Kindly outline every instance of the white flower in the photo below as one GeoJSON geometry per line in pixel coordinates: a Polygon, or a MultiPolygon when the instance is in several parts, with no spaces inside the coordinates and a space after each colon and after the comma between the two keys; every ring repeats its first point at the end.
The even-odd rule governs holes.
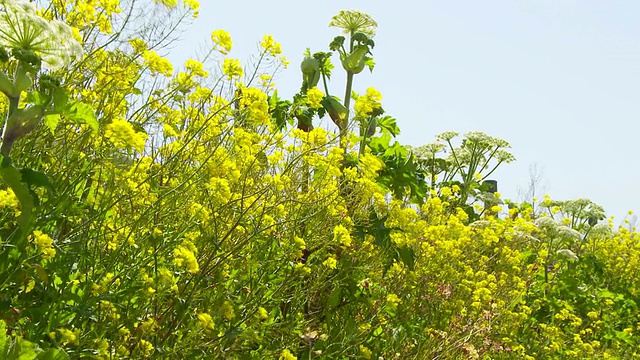
{"type": "Polygon", "coordinates": [[[375,31],[377,27],[377,23],[372,17],[367,14],[357,10],[341,10],[338,14],[333,17],[329,25],[331,27],[337,27],[342,29],[347,34],[352,35],[359,32],[371,37],[375,36],[375,31]]]}
{"type": "Polygon", "coordinates": [[[63,22],[56,20],[49,21],[37,15],[35,7],[30,3],[25,3],[15,0],[0,0],[0,45],[10,50],[16,48],[33,52],[39,56],[46,67],[53,70],[66,66],[76,59],[82,58],[83,50],[80,44],[74,40],[71,28],[63,22]]]}

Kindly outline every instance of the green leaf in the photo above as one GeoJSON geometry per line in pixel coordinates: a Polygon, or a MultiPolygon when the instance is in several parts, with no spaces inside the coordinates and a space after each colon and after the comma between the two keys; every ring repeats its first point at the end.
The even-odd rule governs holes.
{"type": "Polygon", "coordinates": [[[329,309],[333,310],[337,308],[340,303],[342,299],[342,289],[340,286],[336,286],[331,293],[328,299],[328,301],[329,309]]]}
{"type": "Polygon", "coordinates": [[[377,126],[384,132],[385,132],[389,133],[395,137],[396,136],[400,134],[400,130],[398,126],[397,125],[396,119],[390,116],[385,116],[377,119],[377,126]]]}
{"type": "Polygon", "coordinates": [[[4,93],[7,96],[13,96],[15,89],[13,83],[9,78],[4,72],[0,71],[0,92],[4,93]]]}
{"type": "Polygon", "coordinates": [[[398,248],[398,252],[402,261],[410,270],[414,270],[415,262],[415,253],[412,248],[407,247],[403,247],[405,248],[398,248]]]}
{"type": "Polygon", "coordinates": [[[91,127],[93,131],[98,131],[99,124],[94,111],[92,107],[89,105],[81,102],[77,102],[69,107],[63,114],[64,116],[77,123],[86,123],[91,127]]]}
{"type": "Polygon", "coordinates": [[[49,114],[44,116],[44,125],[50,130],[51,134],[54,134],[56,128],[61,118],[61,114],[49,114]]]}
{"type": "Polygon", "coordinates": [[[369,69],[372,73],[375,66],[375,64],[376,64],[372,57],[365,56],[365,64],[369,69]]]}
{"type": "Polygon", "coordinates": [[[39,353],[37,357],[35,358],[38,360],[67,360],[71,358],[69,356],[64,350],[60,349],[55,349],[51,348],[44,352],[39,353]]]}
{"type": "Polygon", "coordinates": [[[385,152],[389,146],[390,140],[391,142],[391,138],[390,134],[383,134],[382,136],[376,137],[372,137],[368,145],[371,149],[374,155],[375,154],[380,154],[385,152]]]}
{"type": "Polygon", "coordinates": [[[0,319],[0,355],[2,355],[6,354],[8,345],[8,339],[6,335],[6,326],[4,321],[0,319]]]}
{"type": "Polygon", "coordinates": [[[54,90],[53,95],[53,102],[54,106],[53,108],[56,113],[62,113],[68,106],[69,94],[64,88],[58,87],[54,90]]]}
{"type": "Polygon", "coordinates": [[[42,187],[46,188],[51,191],[54,191],[54,187],[49,178],[45,173],[39,172],[28,168],[24,168],[20,170],[22,176],[21,181],[31,188],[31,186],[42,187]]]}
{"type": "Polygon", "coordinates": [[[19,220],[19,225],[25,238],[30,233],[33,220],[34,201],[29,188],[26,184],[22,182],[22,173],[14,167],[10,158],[8,157],[3,157],[0,161],[0,178],[5,184],[11,188],[21,204],[21,214],[19,220]]]}

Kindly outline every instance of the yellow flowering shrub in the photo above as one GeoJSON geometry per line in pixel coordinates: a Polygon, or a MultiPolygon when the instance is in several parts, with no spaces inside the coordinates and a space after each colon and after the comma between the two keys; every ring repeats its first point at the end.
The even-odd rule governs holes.
{"type": "MultiPolygon", "coordinates": [[[[381,117],[384,135],[370,138],[331,131],[322,126],[292,127],[304,111],[327,111],[327,94],[314,85],[304,89],[296,106],[282,110],[265,68],[279,69],[286,65],[280,45],[268,34],[258,41],[261,63],[255,64],[256,79],[245,79],[239,59],[220,58],[221,75],[209,70],[209,62],[191,59],[174,75],[172,63],[160,56],[166,43],[151,36],[158,28],[141,26],[138,34],[119,33],[114,46],[106,39],[123,19],[124,3],[116,1],[55,1],[40,13],[47,19],[57,18],[75,27],[89,56],[59,72],[72,98],[91,104],[99,123],[98,132],[61,116],[57,123],[39,127],[16,143],[11,160],[26,168],[20,175],[32,180],[26,192],[37,196],[32,230],[20,238],[22,204],[12,189],[0,182],[0,313],[8,337],[20,336],[41,348],[61,349],[72,358],[280,358],[452,358],[532,359],[547,358],[631,358],[638,356],[640,247],[635,230],[598,224],[574,210],[585,204],[543,200],[544,215],[523,204],[499,204],[473,213],[468,189],[451,181],[421,192],[414,188],[403,194],[397,176],[409,152],[390,143],[396,121],[381,117]]],[[[171,21],[199,11],[198,1],[156,0],[145,4],[167,17],[164,30],[171,31],[171,21]]],[[[355,100],[353,117],[374,117],[382,109],[380,91],[370,88],[355,100]]],[[[372,37],[376,23],[365,14],[347,10],[331,22],[346,30],[362,25],[372,37]]],[[[227,31],[212,32],[213,50],[227,55],[234,45],[227,31]]],[[[141,16],[141,23],[163,26],[141,16]]],[[[482,180],[480,174],[468,173],[468,179],[482,180]]],[[[470,138],[484,141],[481,135],[471,133],[470,138]]]]}

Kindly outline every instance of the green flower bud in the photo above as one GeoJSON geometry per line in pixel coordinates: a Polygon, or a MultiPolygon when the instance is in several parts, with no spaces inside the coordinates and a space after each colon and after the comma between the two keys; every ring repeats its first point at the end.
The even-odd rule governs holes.
{"type": "Polygon", "coordinates": [[[303,88],[309,89],[317,85],[320,78],[320,64],[318,60],[314,58],[310,57],[305,57],[301,64],[301,70],[303,74],[303,88]]]}
{"type": "Polygon", "coordinates": [[[367,133],[367,137],[371,137],[375,135],[377,124],[377,118],[373,117],[375,118],[372,118],[368,125],[367,133]]]}
{"type": "Polygon", "coordinates": [[[334,97],[330,96],[325,96],[321,102],[322,105],[336,125],[337,124],[341,129],[348,115],[348,109],[334,97]]]}
{"type": "Polygon", "coordinates": [[[355,74],[359,74],[363,70],[365,66],[365,57],[369,52],[369,48],[366,46],[357,47],[353,52],[342,59],[342,64],[344,69],[355,74]]]}

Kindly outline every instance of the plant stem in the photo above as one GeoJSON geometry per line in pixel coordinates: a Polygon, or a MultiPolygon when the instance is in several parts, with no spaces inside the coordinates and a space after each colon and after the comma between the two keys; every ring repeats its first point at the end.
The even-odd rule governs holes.
{"type": "Polygon", "coordinates": [[[349,125],[350,108],[351,94],[353,83],[354,73],[347,71],[347,79],[346,88],[345,92],[344,105],[347,110],[346,116],[341,124],[340,129],[340,142],[342,147],[346,148],[347,144],[346,143],[346,139],[348,131],[349,125]]]}

